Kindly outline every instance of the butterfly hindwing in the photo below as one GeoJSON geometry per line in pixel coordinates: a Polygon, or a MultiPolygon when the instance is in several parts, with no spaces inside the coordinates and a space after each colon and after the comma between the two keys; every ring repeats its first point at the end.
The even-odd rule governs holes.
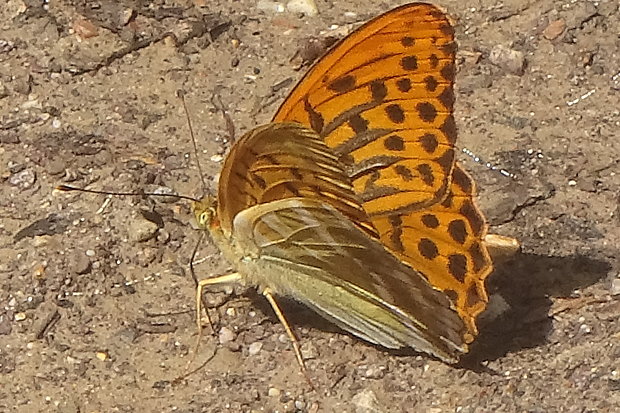
{"type": "Polygon", "coordinates": [[[257,285],[265,285],[278,294],[291,297],[305,304],[343,329],[368,341],[389,348],[411,347],[428,353],[448,362],[455,362],[460,354],[467,351],[467,345],[461,340],[465,327],[445,294],[431,286],[424,277],[387,252],[381,243],[369,237],[333,207],[320,201],[304,198],[289,198],[255,206],[239,213],[234,219],[234,232],[238,238],[238,251],[255,251],[257,255],[242,264],[248,267],[246,272],[254,274],[257,285]],[[258,274],[270,274],[267,280],[258,274]]]}

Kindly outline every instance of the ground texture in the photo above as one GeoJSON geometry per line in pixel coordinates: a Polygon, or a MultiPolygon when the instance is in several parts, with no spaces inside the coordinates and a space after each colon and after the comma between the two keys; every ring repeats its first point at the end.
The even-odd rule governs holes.
{"type": "MultiPolygon", "coordinates": [[[[301,377],[285,333],[264,301],[251,291],[233,290],[205,294],[218,325],[214,337],[206,333],[190,370],[208,363],[183,379],[196,338],[193,283],[187,265],[199,233],[191,227],[186,203],[52,191],[59,182],[115,191],[173,190],[185,194],[199,194],[201,186],[184,113],[174,91],[186,90],[207,184],[212,187],[229,144],[230,125],[221,114],[225,109],[238,135],[268,120],[305,69],[299,66],[312,55],[309,39],[339,38],[364,21],[399,4],[391,1],[317,1],[318,16],[269,11],[268,2],[163,0],[149,1],[5,0],[0,11],[0,412],[113,412],[620,412],[620,287],[618,253],[620,242],[620,75],[620,14],[617,1],[442,1],[456,25],[460,53],[456,111],[461,146],[517,175],[511,179],[462,157],[480,187],[480,203],[495,232],[519,238],[524,250],[488,278],[495,316],[482,321],[481,334],[469,357],[455,368],[421,355],[386,352],[345,335],[295,304],[285,305],[300,337],[316,391],[301,377]]],[[[199,250],[199,275],[222,274],[228,268],[211,245],[199,250]]]]}

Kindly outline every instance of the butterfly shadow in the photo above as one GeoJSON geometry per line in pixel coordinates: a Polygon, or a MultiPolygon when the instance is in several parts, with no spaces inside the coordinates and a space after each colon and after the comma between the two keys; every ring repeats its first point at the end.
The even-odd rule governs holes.
{"type": "Polygon", "coordinates": [[[465,368],[476,370],[483,360],[494,360],[502,357],[508,353],[539,346],[547,342],[547,338],[553,327],[552,322],[553,314],[563,310],[553,308],[552,297],[570,297],[574,291],[592,285],[605,276],[612,267],[608,262],[597,260],[581,255],[565,257],[544,256],[532,254],[520,254],[511,260],[497,266],[487,283],[491,298],[490,300],[491,314],[483,314],[480,321],[480,335],[474,343],[469,354],[462,358],[461,365],[465,368]],[[501,304],[494,306],[507,308],[500,315],[492,318],[494,302],[501,304]]]}
{"type": "MultiPolygon", "coordinates": [[[[467,370],[491,372],[481,362],[499,359],[509,353],[542,345],[547,342],[547,338],[552,329],[553,302],[550,297],[570,297],[574,291],[592,285],[605,276],[612,267],[608,262],[597,260],[581,255],[565,257],[544,256],[532,254],[518,254],[510,260],[496,265],[495,272],[488,278],[487,285],[491,299],[491,309],[482,315],[479,325],[480,333],[470,350],[455,367],[467,370]],[[504,307],[503,311],[493,310],[493,307],[504,307]]],[[[278,301],[293,328],[302,326],[311,329],[341,334],[349,334],[306,307],[290,299],[279,298],[278,301]]],[[[277,318],[264,298],[252,290],[246,293],[255,306],[274,323],[278,323],[277,318]]],[[[369,346],[399,357],[411,357],[421,354],[413,349],[388,350],[380,346],[365,343],[369,346]]]]}

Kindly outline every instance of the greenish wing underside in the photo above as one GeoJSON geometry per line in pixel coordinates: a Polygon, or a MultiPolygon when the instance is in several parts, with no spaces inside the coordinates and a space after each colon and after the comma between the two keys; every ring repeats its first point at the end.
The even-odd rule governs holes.
{"type": "Polygon", "coordinates": [[[445,361],[455,362],[460,354],[468,350],[462,339],[464,325],[445,295],[431,286],[421,274],[404,265],[377,241],[370,238],[334,208],[322,202],[304,198],[290,198],[255,206],[239,213],[235,218],[233,226],[239,249],[246,251],[256,251],[255,265],[260,268],[254,274],[259,284],[268,286],[278,294],[291,297],[307,305],[345,330],[366,340],[390,348],[410,347],[432,354],[445,361]]]}

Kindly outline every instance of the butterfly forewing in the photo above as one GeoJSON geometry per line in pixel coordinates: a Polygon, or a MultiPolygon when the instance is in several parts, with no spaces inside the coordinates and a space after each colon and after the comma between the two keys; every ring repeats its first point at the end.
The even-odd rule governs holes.
{"type": "Polygon", "coordinates": [[[245,209],[258,204],[275,200],[301,196],[319,199],[334,206],[350,219],[358,223],[369,235],[376,236],[376,232],[351,188],[348,177],[343,171],[337,159],[316,134],[297,124],[284,124],[270,124],[256,129],[242,137],[231,150],[221,171],[218,194],[218,215],[223,231],[230,233],[234,216],[245,209]]]}
{"type": "Polygon", "coordinates": [[[475,318],[486,306],[487,298],[483,279],[492,271],[492,263],[482,241],[486,232],[484,217],[474,205],[474,183],[454,161],[454,146],[457,134],[453,114],[456,46],[452,26],[444,13],[433,5],[414,3],[397,8],[368,22],[343,40],[314,66],[294,89],[276,114],[274,121],[297,121],[316,130],[342,162],[363,205],[383,244],[407,264],[424,274],[431,284],[441,289],[452,299],[468,328],[467,340],[471,341],[477,333],[475,318]]]}
{"type": "Polygon", "coordinates": [[[291,297],[305,304],[342,328],[368,341],[390,348],[411,347],[434,355],[448,362],[456,362],[459,354],[467,350],[461,338],[465,328],[463,322],[452,308],[448,298],[429,284],[424,277],[387,252],[380,242],[369,237],[336,209],[325,203],[307,198],[291,198],[254,206],[239,213],[234,219],[235,247],[240,251],[255,251],[251,260],[244,260],[244,265],[256,284],[268,287],[278,294],[291,297]]]}
{"type": "Polygon", "coordinates": [[[371,217],[408,211],[430,205],[445,196],[449,177],[454,164],[454,145],[456,130],[452,114],[454,101],[453,84],[455,73],[454,61],[456,49],[452,27],[444,14],[432,5],[412,4],[395,9],[369,22],[344,39],[315,65],[292,92],[277,112],[274,121],[294,121],[310,126],[320,134],[345,164],[356,191],[363,201],[364,208],[371,217]]]}

